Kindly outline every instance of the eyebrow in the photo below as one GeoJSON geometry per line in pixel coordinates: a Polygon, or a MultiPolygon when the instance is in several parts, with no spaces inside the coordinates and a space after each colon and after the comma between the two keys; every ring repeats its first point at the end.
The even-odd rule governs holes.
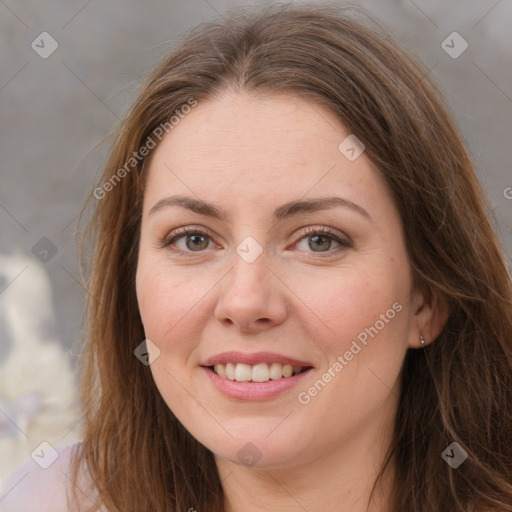
{"type": "MultiPolygon", "coordinates": [[[[275,222],[297,215],[329,209],[335,207],[347,207],[360,214],[370,220],[372,219],[370,215],[365,209],[349,200],[339,197],[325,197],[305,200],[291,201],[277,208],[274,212],[273,217],[275,222]]],[[[175,195],[158,200],[150,210],[148,216],[166,207],[178,206],[192,211],[196,213],[214,218],[225,222],[229,216],[227,211],[214,205],[201,200],[186,196],[179,195],[175,195]]]]}

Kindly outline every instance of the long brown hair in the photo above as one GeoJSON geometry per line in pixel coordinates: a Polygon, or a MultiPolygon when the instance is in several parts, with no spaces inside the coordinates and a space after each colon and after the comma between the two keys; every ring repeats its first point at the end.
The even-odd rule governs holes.
{"type": "Polygon", "coordinates": [[[402,219],[415,286],[421,286],[429,300],[446,303],[450,318],[438,338],[422,350],[408,350],[404,363],[403,380],[393,442],[385,462],[395,461],[397,469],[388,510],[404,512],[460,512],[472,509],[512,511],[512,289],[503,251],[489,221],[490,210],[461,137],[440,91],[425,69],[381,28],[360,20],[356,12],[333,6],[280,5],[199,26],[149,75],[141,93],[118,132],[99,186],[103,192],[90,195],[96,209],[87,231],[94,253],[90,263],[87,342],[85,347],[81,392],[86,413],[84,440],[74,466],[74,479],[82,462],[87,468],[99,503],[109,511],[223,511],[223,492],[212,453],[196,441],[179,423],[158,392],[149,369],[132,354],[144,337],[134,289],[144,184],[143,177],[151,155],[125,166],[153,134],[189,101],[203,102],[227,89],[249,91],[255,94],[289,93],[323,103],[335,113],[348,130],[365,143],[367,156],[376,164],[389,186],[402,219]],[[449,466],[440,455],[454,441],[468,453],[468,458],[457,470],[449,466]]]}

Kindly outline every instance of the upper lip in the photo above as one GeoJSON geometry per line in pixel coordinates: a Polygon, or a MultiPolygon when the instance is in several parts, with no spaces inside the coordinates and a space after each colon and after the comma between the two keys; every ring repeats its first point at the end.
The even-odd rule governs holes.
{"type": "Polygon", "coordinates": [[[287,364],[298,367],[312,367],[311,363],[292,358],[279,354],[271,352],[264,352],[246,353],[235,351],[231,351],[227,352],[224,352],[211,357],[202,363],[202,366],[213,366],[217,364],[236,363],[242,363],[250,365],[255,365],[261,363],[279,363],[283,365],[287,364]]]}

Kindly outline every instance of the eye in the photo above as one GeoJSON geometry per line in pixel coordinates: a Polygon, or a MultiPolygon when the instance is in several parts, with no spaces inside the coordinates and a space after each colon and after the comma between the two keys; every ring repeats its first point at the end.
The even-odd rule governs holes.
{"type": "MultiPolygon", "coordinates": [[[[183,227],[174,231],[167,237],[160,241],[159,247],[167,249],[178,255],[191,256],[191,253],[199,253],[209,248],[211,237],[206,231],[198,228],[183,227]],[[177,245],[181,242],[181,246],[177,245]]],[[[331,254],[343,248],[348,248],[353,246],[352,241],[347,237],[327,227],[317,228],[312,227],[305,230],[302,237],[295,245],[300,248],[300,244],[309,239],[306,249],[302,248],[307,251],[309,250],[315,253],[327,253],[331,254]],[[338,247],[332,250],[332,242],[338,243],[338,247]]]]}
{"type": "Polygon", "coordinates": [[[200,252],[203,250],[208,248],[209,243],[211,240],[209,235],[206,231],[196,228],[180,228],[164,239],[159,244],[161,248],[167,248],[173,252],[187,255],[188,252],[200,252]],[[180,248],[177,243],[182,241],[183,238],[183,243],[180,248]],[[171,248],[176,245],[177,249],[171,248]]]}
{"type": "Polygon", "coordinates": [[[348,248],[353,246],[352,240],[336,232],[329,228],[323,227],[321,228],[308,228],[305,232],[305,234],[296,245],[299,247],[301,243],[305,242],[309,239],[306,250],[310,250],[317,253],[330,253],[337,252],[337,250],[331,250],[333,241],[339,245],[337,249],[344,248],[348,248]]]}

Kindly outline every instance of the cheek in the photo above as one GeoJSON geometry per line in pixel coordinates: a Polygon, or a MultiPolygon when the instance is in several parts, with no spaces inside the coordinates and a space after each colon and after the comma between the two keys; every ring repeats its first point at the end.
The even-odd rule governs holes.
{"type": "Polygon", "coordinates": [[[314,313],[308,315],[309,324],[306,328],[314,335],[314,342],[325,354],[327,360],[318,373],[317,378],[311,385],[300,390],[299,402],[326,425],[345,425],[349,428],[356,428],[374,414],[389,398],[391,390],[396,387],[405,354],[408,324],[407,316],[408,278],[406,272],[402,272],[400,281],[395,277],[399,275],[392,264],[387,268],[382,267],[378,270],[359,268],[354,274],[348,271],[335,273],[327,280],[328,286],[314,290],[308,280],[303,281],[300,293],[308,296],[307,304],[314,313]],[[351,425],[346,424],[346,411],[351,411],[351,425]]]}
{"type": "Polygon", "coordinates": [[[181,348],[185,346],[190,346],[189,340],[197,337],[200,323],[199,319],[204,317],[209,293],[216,281],[207,279],[207,272],[198,277],[196,270],[171,267],[164,262],[155,262],[142,260],[137,271],[137,299],[146,337],[152,340],[164,352],[172,349],[174,354],[179,353],[181,348]]]}
{"type": "Polygon", "coordinates": [[[310,311],[308,331],[318,333],[317,343],[321,341],[330,357],[348,350],[353,340],[375,339],[367,332],[371,331],[375,338],[395,338],[402,329],[405,320],[404,303],[408,288],[406,273],[402,272],[403,281],[396,281],[397,271],[392,263],[387,268],[381,263],[381,267],[378,271],[374,269],[359,269],[352,271],[345,269],[338,269],[321,281],[326,284],[318,286],[318,282],[303,277],[294,290],[304,301],[310,311]]]}
{"type": "Polygon", "coordinates": [[[136,287],[140,313],[144,326],[145,336],[157,346],[159,351],[158,356],[150,366],[155,383],[165,401],[182,422],[187,418],[187,394],[183,392],[182,383],[194,361],[190,357],[199,344],[201,327],[199,318],[204,315],[205,297],[208,285],[201,279],[187,275],[180,269],[172,268],[164,262],[140,258],[137,272],[136,287]]]}

